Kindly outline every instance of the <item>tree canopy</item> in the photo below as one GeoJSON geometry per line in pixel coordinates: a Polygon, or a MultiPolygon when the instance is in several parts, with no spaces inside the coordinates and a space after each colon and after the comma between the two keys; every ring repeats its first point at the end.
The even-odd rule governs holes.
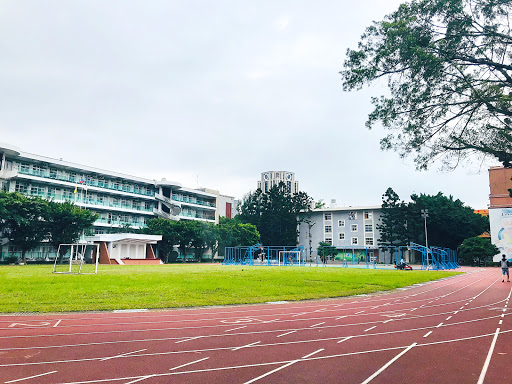
{"type": "Polygon", "coordinates": [[[458,254],[459,258],[463,260],[464,264],[471,265],[475,264],[479,265],[483,261],[492,261],[492,256],[493,256],[499,253],[499,249],[495,245],[491,243],[490,239],[486,238],[476,237],[470,237],[472,238],[465,239],[458,249],[458,254]]]}
{"type": "Polygon", "coordinates": [[[314,200],[304,192],[293,193],[289,193],[285,183],[281,182],[279,185],[275,185],[265,194],[260,188],[245,197],[239,209],[239,217],[242,222],[255,225],[261,236],[261,242],[265,245],[296,245],[297,241],[297,230],[299,222],[298,216],[299,212],[310,211],[314,200]]]}
{"type": "Polygon", "coordinates": [[[359,89],[380,79],[386,79],[390,95],[371,98],[375,108],[367,120],[367,127],[371,129],[378,121],[391,132],[381,140],[381,148],[394,150],[404,157],[414,152],[417,168],[424,169],[434,160],[442,157],[447,165],[455,166],[470,154],[495,157],[506,167],[512,166],[512,65],[511,60],[512,36],[509,15],[512,5],[509,0],[413,0],[399,6],[398,10],[370,26],[362,36],[357,49],[347,51],[347,58],[341,72],[344,89],[348,91],[359,89]]]}

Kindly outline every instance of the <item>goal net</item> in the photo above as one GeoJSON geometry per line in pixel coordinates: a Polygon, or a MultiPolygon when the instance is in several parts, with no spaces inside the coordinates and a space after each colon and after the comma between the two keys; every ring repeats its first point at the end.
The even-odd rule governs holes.
{"type": "Polygon", "coordinates": [[[298,264],[300,265],[303,261],[301,255],[301,251],[279,251],[279,265],[289,265],[298,264]]]}
{"type": "Polygon", "coordinates": [[[99,244],[83,244],[77,243],[75,244],[63,244],[59,245],[57,255],[54,262],[53,273],[74,274],[97,274],[99,255],[99,244]]]}

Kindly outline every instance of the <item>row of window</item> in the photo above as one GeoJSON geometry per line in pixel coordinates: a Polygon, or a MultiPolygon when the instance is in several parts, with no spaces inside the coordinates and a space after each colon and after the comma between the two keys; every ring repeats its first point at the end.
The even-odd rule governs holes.
{"type": "MultiPolygon", "coordinates": [[[[357,211],[349,211],[348,214],[348,220],[356,220],[357,218],[357,211]]],[[[373,212],[368,211],[364,211],[363,213],[363,217],[365,220],[372,219],[373,215],[373,212]]],[[[332,221],[332,214],[330,213],[324,213],[324,221],[332,221]]],[[[345,226],[345,220],[339,220],[338,222],[338,226],[345,226]]]]}
{"type": "MultiPolygon", "coordinates": [[[[365,224],[365,232],[373,232],[373,225],[371,224],[365,224]]],[[[327,233],[332,233],[332,226],[330,225],[325,225],[324,228],[324,232],[327,233]]],[[[351,224],[350,229],[351,232],[357,232],[358,230],[358,224],[351,224]]],[[[341,226],[344,227],[344,226],[345,225],[341,226]]]]}
{"type": "MultiPolygon", "coordinates": [[[[365,240],[364,245],[367,246],[372,246],[374,245],[374,241],[373,237],[365,237],[365,240]]],[[[357,237],[351,237],[351,245],[360,245],[359,242],[359,238],[357,237]]],[[[328,237],[326,237],[324,241],[330,245],[334,245],[333,244],[332,238],[328,237]]],[[[344,241],[345,239],[345,234],[340,232],[339,236],[339,240],[344,241]]]]}
{"type": "Polygon", "coordinates": [[[26,163],[18,163],[18,171],[23,174],[27,174],[42,177],[69,182],[85,184],[85,185],[98,187],[145,195],[154,195],[154,188],[150,186],[145,186],[137,184],[129,183],[124,182],[118,179],[110,179],[102,177],[97,177],[90,175],[84,175],[73,172],[67,172],[63,170],[59,170],[52,168],[47,168],[41,165],[33,165],[26,163]]]}

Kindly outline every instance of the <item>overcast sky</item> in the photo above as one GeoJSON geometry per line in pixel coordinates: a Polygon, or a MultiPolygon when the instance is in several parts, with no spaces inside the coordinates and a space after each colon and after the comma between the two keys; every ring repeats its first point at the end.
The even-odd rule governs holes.
{"type": "Polygon", "coordinates": [[[473,164],[453,172],[440,172],[436,165],[428,172],[416,172],[412,159],[400,160],[397,153],[380,151],[379,140],[385,133],[377,128],[369,132],[363,125],[371,108],[370,97],[384,92],[375,85],[361,92],[344,93],[339,75],[347,48],[354,47],[367,26],[394,10],[401,1],[395,0],[332,1],[270,0],[138,1],[0,0],[0,141],[17,146],[23,151],[152,179],[168,178],[189,187],[209,187],[238,198],[256,188],[261,172],[269,170],[294,171],[302,189],[316,200],[337,199],[338,205],[376,205],[387,188],[391,187],[406,201],[412,192],[434,194],[440,191],[460,199],[476,209],[487,208],[489,190],[487,169],[490,163],[473,164]]]}

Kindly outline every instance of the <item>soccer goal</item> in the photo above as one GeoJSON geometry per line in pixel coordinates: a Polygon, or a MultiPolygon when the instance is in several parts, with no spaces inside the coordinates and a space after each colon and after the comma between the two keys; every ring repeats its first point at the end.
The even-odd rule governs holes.
{"type": "Polygon", "coordinates": [[[99,244],[81,244],[78,243],[74,244],[59,244],[57,255],[54,262],[53,273],[72,274],[96,274],[98,269],[99,253],[99,244]]]}
{"type": "Polygon", "coordinates": [[[291,265],[296,264],[301,265],[302,259],[301,255],[301,251],[279,251],[278,257],[279,261],[279,265],[291,265]]]}

